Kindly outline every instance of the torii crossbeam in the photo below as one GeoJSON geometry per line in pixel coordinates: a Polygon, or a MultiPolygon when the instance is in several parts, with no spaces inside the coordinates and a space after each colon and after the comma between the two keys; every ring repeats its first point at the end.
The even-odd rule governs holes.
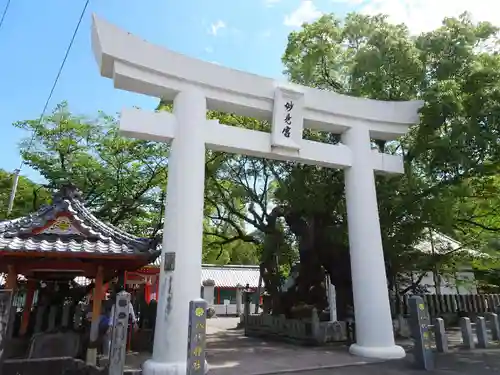
{"type": "Polygon", "coordinates": [[[421,102],[385,102],[344,96],[331,92],[289,84],[279,84],[270,79],[194,59],[151,44],[94,16],[92,34],[93,49],[102,75],[112,79],[116,88],[174,101],[174,113],[156,113],[133,109],[124,110],[120,122],[121,133],[131,137],[172,143],[167,191],[167,204],[163,245],[163,265],[160,277],[160,293],[154,343],[153,358],[143,365],[145,375],[184,374],[186,370],[186,357],[189,301],[199,297],[200,285],[204,191],[205,148],[278,160],[286,160],[345,170],[346,197],[356,325],[356,343],[349,348],[353,354],[375,358],[402,358],[406,352],[395,344],[390,309],[375,188],[374,173],[403,173],[402,157],[375,152],[371,148],[371,139],[392,140],[406,133],[411,125],[417,122],[421,102]],[[207,108],[272,121],[272,132],[268,133],[227,126],[206,118],[207,108]],[[301,139],[304,127],[342,134],[342,144],[330,145],[301,139]]]}

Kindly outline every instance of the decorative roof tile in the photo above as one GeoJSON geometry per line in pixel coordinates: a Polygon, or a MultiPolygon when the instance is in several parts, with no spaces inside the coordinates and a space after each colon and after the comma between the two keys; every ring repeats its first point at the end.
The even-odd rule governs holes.
{"type": "Polygon", "coordinates": [[[65,252],[82,254],[121,255],[142,255],[152,258],[158,254],[158,250],[152,245],[152,241],[135,237],[111,225],[104,223],[95,217],[85,206],[77,189],[70,185],[66,185],[54,195],[52,204],[44,206],[34,213],[22,218],[0,222],[0,251],[15,252],[65,252]]]}

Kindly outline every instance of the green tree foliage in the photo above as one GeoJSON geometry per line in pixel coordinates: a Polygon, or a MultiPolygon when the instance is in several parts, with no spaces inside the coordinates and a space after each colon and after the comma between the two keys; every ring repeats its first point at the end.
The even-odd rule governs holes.
{"type": "Polygon", "coordinates": [[[23,176],[19,176],[16,197],[12,211],[8,217],[7,214],[11,191],[14,178],[14,174],[0,169],[0,220],[10,219],[25,216],[36,210],[42,205],[48,203],[50,200],[50,192],[43,186],[35,183],[29,179],[23,176]]]}
{"type": "MultiPolygon", "coordinates": [[[[54,109],[53,113],[41,121],[35,120],[21,121],[13,125],[28,131],[34,135],[21,144],[21,153],[26,164],[40,173],[48,182],[47,186],[49,190],[55,190],[63,184],[70,182],[81,190],[89,208],[102,220],[110,223],[138,236],[149,237],[161,236],[163,225],[163,212],[167,174],[169,146],[165,144],[126,138],[119,135],[116,119],[101,112],[95,119],[73,115],[66,103],[62,103],[54,109]]],[[[228,263],[253,264],[258,263],[258,253],[256,244],[241,239],[235,236],[237,230],[244,231],[244,226],[236,225],[234,220],[241,224],[236,215],[245,208],[245,202],[234,197],[234,214],[223,216],[225,227],[215,213],[220,206],[212,191],[216,187],[208,182],[206,190],[207,194],[205,209],[205,244],[203,258],[204,262],[224,264],[228,263]]],[[[209,176],[217,172],[229,157],[220,154],[207,156],[207,168],[209,176]]],[[[17,206],[24,204],[24,188],[20,187],[16,201],[17,206]]],[[[8,201],[11,182],[6,180],[2,192],[8,201]]],[[[162,103],[157,110],[169,110],[171,107],[162,103]]],[[[224,183],[226,187],[230,186],[229,181],[224,183]]]]}
{"type": "Polygon", "coordinates": [[[118,133],[115,119],[102,113],[94,119],[76,116],[71,113],[65,102],[56,107],[52,114],[41,121],[31,120],[18,122],[14,125],[33,134],[33,142],[27,141],[21,145],[21,154],[27,165],[36,170],[49,182],[49,186],[55,189],[62,184],[70,182],[81,190],[87,203],[100,219],[115,225],[120,225],[123,229],[144,237],[154,236],[158,220],[158,213],[162,205],[161,198],[162,187],[166,184],[166,163],[168,155],[165,145],[121,137],[118,133]]]}

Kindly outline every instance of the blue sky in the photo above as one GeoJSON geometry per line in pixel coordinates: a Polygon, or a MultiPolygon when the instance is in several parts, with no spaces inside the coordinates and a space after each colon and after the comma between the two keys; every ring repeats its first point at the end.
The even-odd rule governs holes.
{"type": "MultiPolygon", "coordinates": [[[[473,2],[462,0],[318,0],[311,1],[297,0],[183,0],[91,0],[90,4],[49,107],[49,111],[62,100],[67,100],[73,112],[91,116],[101,109],[112,115],[125,107],[136,106],[154,109],[158,100],[113,89],[111,80],[100,77],[90,46],[90,21],[92,12],[149,41],[187,55],[238,69],[276,78],[281,77],[282,67],[280,59],[285,47],[287,35],[303,21],[310,21],[320,16],[322,12],[334,12],[340,15],[357,10],[369,13],[388,12],[395,21],[405,21],[418,27],[429,26],[429,14],[434,16],[434,24],[444,15],[455,15],[442,4],[454,5],[453,13],[489,0],[477,0],[473,2]]],[[[20,160],[18,149],[19,140],[30,135],[14,128],[11,124],[18,120],[38,118],[45,102],[85,0],[12,0],[6,19],[0,31],[0,125],[3,135],[0,139],[0,168],[12,170],[18,167],[20,160]]],[[[22,174],[37,180],[41,178],[33,171],[24,166],[22,174]]],[[[8,1],[0,0],[0,13],[8,1]]]]}

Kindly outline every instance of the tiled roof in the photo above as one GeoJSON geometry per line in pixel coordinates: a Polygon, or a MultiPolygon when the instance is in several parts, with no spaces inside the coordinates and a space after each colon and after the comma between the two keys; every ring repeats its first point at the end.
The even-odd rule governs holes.
{"type": "Polygon", "coordinates": [[[68,252],[72,253],[136,255],[143,254],[149,258],[157,254],[157,249],[151,249],[150,240],[137,238],[111,225],[103,223],[89,211],[81,200],[80,193],[73,187],[67,186],[54,196],[52,205],[47,205],[31,215],[13,220],[0,222],[0,251],[25,252],[68,252]],[[64,229],[56,226],[57,220],[67,220],[64,229]]]}
{"type": "MultiPolygon", "coordinates": [[[[245,287],[248,282],[250,287],[254,288],[258,287],[258,283],[260,274],[259,266],[251,265],[220,265],[202,264],[202,274],[200,282],[210,279],[214,281],[216,287],[225,287],[234,288],[239,284],[245,287]]],[[[158,256],[150,265],[150,267],[161,267],[161,256],[158,256]]]]}
{"type": "Polygon", "coordinates": [[[202,265],[202,273],[201,282],[208,280],[213,280],[216,287],[233,288],[237,286],[238,284],[244,287],[248,284],[252,288],[257,288],[259,280],[260,272],[258,266],[234,265],[227,265],[223,266],[213,265],[202,265]]]}

